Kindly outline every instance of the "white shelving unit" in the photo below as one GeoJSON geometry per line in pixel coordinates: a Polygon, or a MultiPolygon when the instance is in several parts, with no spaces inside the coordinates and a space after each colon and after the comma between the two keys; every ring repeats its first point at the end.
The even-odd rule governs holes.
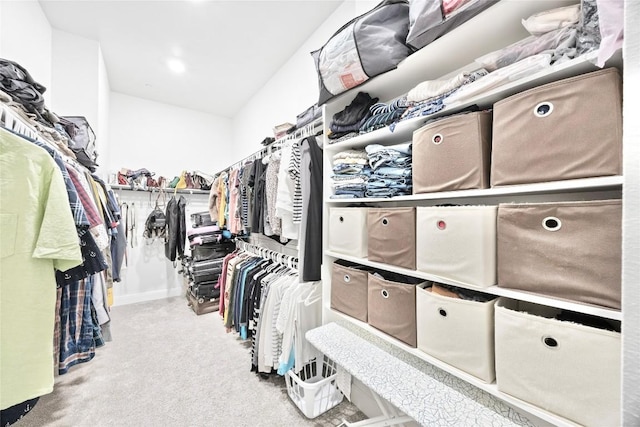
{"type": "MultiPolygon", "coordinates": [[[[586,55],[499,87],[462,103],[451,105],[436,114],[400,122],[394,128],[385,128],[333,144],[326,137],[324,147],[324,195],[323,244],[327,248],[329,208],[352,205],[381,206],[428,206],[445,203],[466,204],[493,204],[509,202],[608,199],[623,199],[623,208],[628,215],[628,193],[629,175],[600,177],[521,185],[504,186],[485,189],[453,191],[385,198],[331,199],[332,156],[337,152],[353,148],[362,148],[371,143],[389,145],[411,141],[413,132],[424,125],[427,120],[458,112],[475,103],[481,108],[490,108],[496,101],[540,85],[597,70],[594,64],[597,52],[586,55]]],[[[372,79],[360,86],[329,101],[324,107],[326,134],[333,115],[349,104],[357,92],[363,91],[382,100],[391,100],[405,93],[422,81],[455,75],[462,70],[474,70],[473,59],[527,37],[520,20],[537,12],[576,3],[576,1],[522,1],[501,1],[466,23],[412,55],[394,70],[372,79]]],[[[638,307],[637,302],[627,300],[628,296],[639,293],[630,288],[638,283],[628,283],[625,291],[625,278],[638,277],[637,262],[629,262],[629,255],[623,254],[623,310],[594,306],[496,286],[484,288],[457,282],[423,272],[401,268],[325,250],[323,264],[323,323],[334,321],[347,321],[404,351],[425,361],[487,392],[515,408],[554,425],[576,425],[574,422],[499,391],[495,383],[488,384],[417,349],[409,346],[369,325],[330,308],[332,262],[340,259],[384,270],[475,290],[490,294],[578,312],[612,320],[626,322],[628,318],[638,319],[638,315],[624,311],[631,307],[638,307]]],[[[625,426],[630,421],[640,420],[638,392],[628,397],[623,396],[622,410],[625,426]]],[[[623,333],[623,354],[627,355],[626,367],[623,360],[623,388],[626,392],[632,388],[624,377],[638,363],[630,361],[629,354],[636,354],[640,343],[633,341],[630,349],[625,349],[629,342],[623,333]]],[[[640,150],[628,147],[631,142],[625,133],[625,171],[629,171],[629,165],[640,165],[640,150]]],[[[620,50],[606,63],[623,71],[623,55],[620,50]]],[[[623,242],[634,240],[629,229],[629,220],[623,227],[623,242]]],[[[625,250],[633,249],[633,243],[623,243],[625,250]]],[[[625,120],[629,120],[630,116],[625,103],[625,120]]],[[[639,229],[631,219],[631,231],[639,229]]],[[[624,52],[624,61],[629,61],[628,52],[624,52]]],[[[638,210],[638,199],[631,202],[638,210]]],[[[629,124],[625,121],[625,132],[629,124]]]]}

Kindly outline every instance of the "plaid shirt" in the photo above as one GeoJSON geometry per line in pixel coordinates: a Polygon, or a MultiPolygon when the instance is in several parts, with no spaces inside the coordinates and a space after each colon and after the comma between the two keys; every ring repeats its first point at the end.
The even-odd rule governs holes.
{"type": "Polygon", "coordinates": [[[105,224],[102,218],[98,213],[95,202],[82,185],[78,173],[73,168],[69,168],[68,171],[71,179],[76,189],[81,202],[84,207],[90,228],[105,224]]]}
{"type": "Polygon", "coordinates": [[[54,150],[43,143],[38,141],[30,141],[46,150],[52,157],[61,171],[68,195],[70,205],[76,226],[88,226],[89,222],[84,208],[79,198],[76,187],[70,178],[67,167],[65,165],[60,155],[54,150]]]}

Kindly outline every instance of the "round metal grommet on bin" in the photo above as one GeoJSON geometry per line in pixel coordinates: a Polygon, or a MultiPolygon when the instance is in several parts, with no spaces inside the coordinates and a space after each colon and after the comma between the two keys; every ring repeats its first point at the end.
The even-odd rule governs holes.
{"type": "Polygon", "coordinates": [[[557,231],[561,229],[562,225],[562,224],[561,220],[556,217],[547,217],[543,219],[542,224],[543,228],[548,231],[557,231]]]}
{"type": "Polygon", "coordinates": [[[553,111],[554,107],[552,103],[550,102],[542,102],[535,106],[534,111],[533,111],[535,116],[538,117],[543,118],[549,116],[553,111]]]}
{"type": "Polygon", "coordinates": [[[447,224],[446,223],[444,220],[438,220],[436,224],[438,229],[442,230],[446,229],[447,224]]]}
{"type": "Polygon", "coordinates": [[[443,137],[441,134],[434,134],[432,138],[432,143],[436,145],[438,145],[442,143],[444,138],[443,137]]]}
{"type": "Polygon", "coordinates": [[[381,294],[383,298],[389,298],[389,294],[388,290],[384,289],[382,291],[381,289],[381,294]]]}
{"type": "Polygon", "coordinates": [[[344,277],[344,282],[349,283],[350,281],[350,276],[347,274],[345,274],[344,277]]]}
{"type": "Polygon", "coordinates": [[[542,336],[542,341],[545,346],[551,349],[555,349],[558,348],[559,344],[556,339],[550,336],[544,336],[543,338],[542,336]]]}
{"type": "Polygon", "coordinates": [[[385,227],[386,226],[389,224],[389,221],[386,217],[382,219],[382,223],[385,227]]]}

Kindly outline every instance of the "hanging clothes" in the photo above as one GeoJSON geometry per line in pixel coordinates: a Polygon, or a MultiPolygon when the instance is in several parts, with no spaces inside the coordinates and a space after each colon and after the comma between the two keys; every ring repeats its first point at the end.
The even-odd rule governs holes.
{"type": "Polygon", "coordinates": [[[186,233],[186,199],[181,195],[177,201],[173,195],[167,204],[165,213],[167,229],[165,235],[165,256],[171,261],[175,261],[177,257],[179,260],[184,256],[186,233]]]}
{"type": "Polygon", "coordinates": [[[315,137],[310,136],[303,141],[308,148],[309,158],[309,182],[308,193],[303,194],[303,198],[308,201],[306,212],[305,240],[303,258],[304,258],[302,276],[302,281],[321,281],[322,250],[322,212],[323,208],[322,193],[323,153],[315,137]]]}
{"type": "Polygon", "coordinates": [[[14,405],[51,392],[54,384],[52,359],[55,322],[56,288],[54,269],[65,271],[81,264],[82,258],[74,219],[69,208],[69,200],[62,175],[55,162],[45,150],[2,128],[0,132],[0,199],[6,202],[0,204],[2,238],[0,269],[0,297],[3,302],[0,318],[2,326],[2,345],[0,349],[0,370],[2,374],[0,385],[0,409],[5,409],[14,405]]]}

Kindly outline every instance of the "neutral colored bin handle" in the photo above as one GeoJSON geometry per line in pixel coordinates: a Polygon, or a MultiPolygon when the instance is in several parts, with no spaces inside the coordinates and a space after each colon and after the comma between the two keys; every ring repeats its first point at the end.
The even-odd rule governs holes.
{"type": "Polygon", "coordinates": [[[388,218],[385,217],[381,219],[383,220],[381,221],[384,226],[386,226],[390,223],[389,222],[388,218]]]}
{"type": "Polygon", "coordinates": [[[440,145],[443,142],[444,138],[442,134],[436,134],[432,136],[432,143],[436,145],[440,145]]]}
{"type": "Polygon", "coordinates": [[[350,281],[350,276],[347,274],[345,274],[344,277],[344,282],[349,283],[350,281]]]}
{"type": "Polygon", "coordinates": [[[556,231],[560,230],[562,226],[562,222],[559,218],[550,216],[551,217],[547,217],[542,220],[542,225],[545,230],[550,231],[556,231]]]}
{"type": "Polygon", "coordinates": [[[550,102],[542,102],[538,104],[537,104],[533,112],[535,116],[541,118],[548,117],[552,113],[554,109],[554,105],[550,102]]]}
{"type": "Polygon", "coordinates": [[[438,308],[438,310],[439,314],[443,317],[446,317],[447,316],[447,312],[446,310],[442,308],[438,308]]]}
{"type": "Polygon", "coordinates": [[[384,289],[382,289],[381,292],[382,297],[386,299],[387,298],[389,298],[389,294],[388,290],[384,289]]]}
{"type": "Polygon", "coordinates": [[[554,349],[558,348],[559,345],[556,339],[550,336],[545,336],[541,338],[545,346],[551,349],[554,349]]]}

